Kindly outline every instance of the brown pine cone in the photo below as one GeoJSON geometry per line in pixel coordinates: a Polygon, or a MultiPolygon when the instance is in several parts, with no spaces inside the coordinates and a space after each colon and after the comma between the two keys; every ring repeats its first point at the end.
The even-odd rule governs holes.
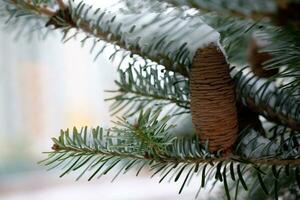
{"type": "Polygon", "coordinates": [[[192,118],[194,126],[202,144],[204,144],[209,140],[209,150],[212,152],[216,152],[221,151],[225,153],[231,152],[231,148],[236,140],[238,130],[237,115],[234,84],[230,76],[229,67],[223,54],[215,44],[209,44],[211,45],[197,51],[194,57],[190,81],[191,105],[192,118]]]}

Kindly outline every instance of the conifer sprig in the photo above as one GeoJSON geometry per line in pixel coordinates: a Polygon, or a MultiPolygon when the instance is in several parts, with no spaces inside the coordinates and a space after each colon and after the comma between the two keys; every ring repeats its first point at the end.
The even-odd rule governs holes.
{"type": "Polygon", "coordinates": [[[114,96],[105,100],[114,101],[111,105],[111,109],[114,115],[125,108],[126,116],[131,116],[143,109],[154,106],[157,107],[163,107],[169,105],[175,106],[172,112],[174,114],[183,113],[181,112],[190,113],[190,101],[188,83],[188,79],[184,77],[165,70],[158,66],[144,66],[134,67],[131,63],[126,70],[119,69],[119,80],[115,81],[116,85],[118,86],[118,90],[109,92],[114,94],[114,96]]]}
{"type": "MultiPolygon", "coordinates": [[[[116,127],[107,130],[98,127],[89,131],[86,127],[78,131],[75,127],[71,133],[63,130],[58,138],[53,138],[54,143],[52,152],[48,152],[48,158],[41,162],[51,169],[65,166],[63,171],[61,177],[71,172],[80,171],[77,181],[85,174],[90,174],[88,180],[108,174],[109,172],[114,173],[118,176],[122,172],[126,172],[130,170],[137,170],[137,175],[142,169],[150,167],[153,173],[152,177],[158,175],[161,177],[160,182],[168,178],[175,181],[183,180],[180,190],[180,194],[187,185],[186,180],[190,179],[194,176],[200,176],[201,182],[200,187],[204,187],[207,180],[215,179],[217,181],[223,182],[227,194],[227,198],[230,199],[230,192],[228,183],[233,181],[237,184],[241,183],[242,187],[246,190],[250,187],[249,183],[252,179],[259,180],[259,184],[268,191],[271,185],[265,186],[265,182],[268,177],[275,181],[281,177],[286,176],[287,170],[290,174],[294,173],[297,176],[290,176],[291,180],[296,183],[299,179],[299,160],[284,159],[277,155],[265,155],[264,158],[247,158],[237,155],[230,155],[226,157],[222,157],[209,153],[205,147],[200,145],[197,137],[187,138],[175,138],[171,133],[174,127],[168,124],[169,116],[162,117],[160,110],[152,111],[149,109],[145,111],[141,111],[136,121],[130,122],[124,117],[115,123],[116,127]],[[283,167],[286,172],[283,172],[283,167]]],[[[256,149],[260,147],[254,144],[260,140],[258,135],[247,144],[250,148],[256,149]]],[[[267,144],[264,150],[271,147],[267,144]]]]}

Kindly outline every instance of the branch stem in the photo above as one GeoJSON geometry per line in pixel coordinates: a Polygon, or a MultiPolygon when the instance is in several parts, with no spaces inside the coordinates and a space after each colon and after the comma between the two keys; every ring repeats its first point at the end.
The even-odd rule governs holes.
{"type": "Polygon", "coordinates": [[[50,17],[54,16],[55,14],[56,13],[45,5],[43,6],[39,5],[35,5],[31,2],[33,1],[20,1],[22,2],[21,4],[19,0],[10,0],[12,4],[13,4],[17,7],[24,6],[28,9],[32,11],[37,12],[39,14],[44,15],[50,17]]]}
{"type": "Polygon", "coordinates": [[[129,93],[133,94],[137,96],[146,97],[148,97],[155,100],[162,100],[167,101],[171,103],[173,103],[182,108],[190,110],[190,106],[183,106],[185,105],[189,105],[190,103],[190,102],[179,100],[175,98],[169,97],[164,97],[149,93],[146,92],[144,93],[132,90],[123,90],[119,92],[125,93],[129,93]]]}
{"type": "Polygon", "coordinates": [[[70,147],[60,147],[59,151],[49,152],[52,153],[62,153],[69,152],[89,154],[118,157],[123,158],[142,160],[152,160],[163,163],[172,163],[176,164],[183,163],[190,164],[213,163],[222,162],[220,161],[227,162],[238,162],[243,163],[254,166],[261,165],[265,165],[274,166],[272,165],[281,166],[287,166],[285,165],[294,166],[300,166],[300,159],[288,159],[290,160],[271,158],[263,158],[253,159],[245,158],[235,155],[230,155],[226,157],[222,157],[205,159],[200,157],[173,157],[165,155],[162,157],[155,157],[151,158],[140,155],[136,155],[128,153],[122,153],[118,152],[108,151],[95,150],[91,151],[91,149],[84,149],[86,148],[81,149],[70,147]]]}
{"type": "Polygon", "coordinates": [[[56,0],[57,3],[60,9],[61,10],[65,10],[67,7],[63,1],[64,0],[56,0]]]}

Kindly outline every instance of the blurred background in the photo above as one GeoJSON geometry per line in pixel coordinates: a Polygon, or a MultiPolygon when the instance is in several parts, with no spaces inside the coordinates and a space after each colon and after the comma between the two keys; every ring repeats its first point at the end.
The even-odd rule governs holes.
{"type": "MultiPolygon", "coordinates": [[[[15,40],[15,35],[0,30],[0,173],[0,200],[43,200],[54,199],[75,200],[84,199],[91,200],[102,199],[106,200],[115,199],[121,200],[142,199],[149,200],[156,199],[193,199],[198,189],[199,184],[197,180],[179,196],[177,195],[180,187],[180,183],[164,183],[158,185],[158,179],[150,179],[146,171],[138,178],[133,174],[129,174],[119,177],[115,182],[111,184],[112,174],[90,182],[84,179],[76,183],[74,176],[68,176],[60,179],[57,171],[48,171],[36,163],[44,158],[42,152],[50,150],[52,145],[51,138],[59,134],[60,129],[85,126],[94,127],[100,125],[106,127],[110,126],[109,104],[103,100],[107,95],[103,90],[114,89],[114,81],[117,76],[116,71],[117,63],[111,63],[105,55],[100,56],[97,61],[93,63],[93,56],[89,54],[89,48],[81,48],[79,41],[72,40],[64,44],[61,41],[61,34],[52,35],[43,41],[34,38],[30,40],[25,36],[15,40]]],[[[100,1],[103,5],[113,1],[100,1]]],[[[204,190],[201,199],[206,199],[204,190]]]]}

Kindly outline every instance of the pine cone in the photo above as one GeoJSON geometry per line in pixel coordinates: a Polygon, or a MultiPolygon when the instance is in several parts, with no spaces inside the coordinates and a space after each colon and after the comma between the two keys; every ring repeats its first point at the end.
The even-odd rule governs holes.
{"type": "Polygon", "coordinates": [[[192,118],[196,131],[200,138],[201,143],[204,144],[209,140],[209,150],[212,152],[216,152],[221,151],[227,153],[231,152],[231,148],[236,140],[238,130],[237,113],[234,84],[230,76],[229,66],[223,54],[215,44],[211,44],[203,49],[198,49],[194,57],[190,81],[191,105],[192,118]]]}

